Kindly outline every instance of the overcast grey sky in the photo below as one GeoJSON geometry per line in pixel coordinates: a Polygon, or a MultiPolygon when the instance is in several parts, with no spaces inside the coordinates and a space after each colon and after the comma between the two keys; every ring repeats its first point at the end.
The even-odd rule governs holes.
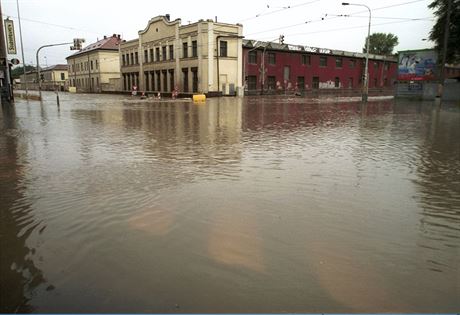
{"type": "MultiPolygon", "coordinates": [[[[247,39],[274,40],[282,33],[285,37],[285,43],[361,52],[367,32],[368,13],[366,8],[355,6],[341,6],[342,0],[272,0],[194,1],[174,0],[164,1],[140,0],[123,1],[103,0],[19,0],[26,64],[35,64],[35,53],[40,45],[72,41],[76,37],[81,37],[87,40],[86,44],[92,43],[106,35],[119,34],[126,40],[137,38],[137,31],[145,28],[149,19],[158,15],[170,14],[172,19],[180,18],[184,25],[202,19],[214,19],[217,15],[218,21],[243,24],[243,34],[247,39]],[[349,17],[342,17],[338,15],[352,15],[349,17]]],[[[388,0],[384,1],[358,0],[352,2],[368,5],[372,11],[372,23],[371,32],[391,32],[399,37],[399,44],[395,50],[430,48],[434,43],[421,40],[427,37],[434,22],[432,11],[427,8],[431,0],[388,0]]],[[[40,55],[40,63],[51,65],[66,62],[64,58],[71,54],[69,46],[43,49],[40,55]]],[[[18,15],[15,0],[1,0],[4,18],[10,16],[15,22],[18,53],[16,57],[22,60],[20,53],[18,15]]]]}

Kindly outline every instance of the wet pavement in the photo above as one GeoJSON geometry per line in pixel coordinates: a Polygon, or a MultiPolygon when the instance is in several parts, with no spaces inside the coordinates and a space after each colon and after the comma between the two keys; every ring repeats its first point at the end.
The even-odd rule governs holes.
{"type": "Polygon", "coordinates": [[[257,97],[208,99],[205,104],[194,104],[188,100],[166,101],[141,101],[122,96],[61,94],[58,109],[54,93],[45,93],[43,102],[18,100],[14,110],[2,110],[0,121],[1,312],[307,312],[459,312],[460,303],[460,107],[454,104],[437,108],[434,104],[402,100],[382,100],[364,105],[358,102],[315,103],[301,98],[263,98],[257,97]]]}

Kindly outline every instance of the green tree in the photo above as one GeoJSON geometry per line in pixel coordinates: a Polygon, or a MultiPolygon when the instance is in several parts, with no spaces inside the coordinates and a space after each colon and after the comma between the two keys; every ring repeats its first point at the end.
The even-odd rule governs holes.
{"type": "MultiPolygon", "coordinates": [[[[20,75],[23,75],[23,66],[19,66],[12,69],[11,74],[11,75],[13,79],[17,79],[20,78],[20,75]]],[[[33,66],[26,65],[26,71],[34,71],[36,68],[33,66]]]]}
{"type": "MultiPolygon", "coordinates": [[[[391,55],[395,46],[398,45],[398,37],[391,33],[385,34],[387,33],[374,33],[370,35],[369,42],[369,52],[373,54],[384,55],[391,55]]],[[[366,53],[367,37],[364,45],[363,52],[366,53]]]]}
{"type": "Polygon", "coordinates": [[[434,10],[434,14],[436,17],[436,21],[430,33],[430,39],[435,43],[435,47],[441,57],[444,44],[444,39],[446,27],[446,23],[448,12],[450,13],[449,20],[449,36],[447,44],[446,57],[446,63],[456,63],[460,62],[460,0],[434,0],[428,7],[434,10]],[[448,10],[449,5],[449,1],[451,1],[450,10],[448,10]]]}

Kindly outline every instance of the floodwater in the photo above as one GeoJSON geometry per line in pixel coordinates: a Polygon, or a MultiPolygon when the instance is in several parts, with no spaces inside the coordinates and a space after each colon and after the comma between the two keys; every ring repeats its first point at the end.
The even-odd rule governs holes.
{"type": "Polygon", "coordinates": [[[134,101],[122,96],[61,95],[61,107],[57,108],[54,94],[45,94],[45,102],[17,100],[15,110],[3,111],[0,121],[1,312],[316,312],[459,312],[460,305],[460,108],[457,104],[439,109],[432,103],[386,100],[362,105],[358,103],[309,103],[302,99],[252,98],[211,99],[199,105],[186,101],[152,102],[134,101]]]}

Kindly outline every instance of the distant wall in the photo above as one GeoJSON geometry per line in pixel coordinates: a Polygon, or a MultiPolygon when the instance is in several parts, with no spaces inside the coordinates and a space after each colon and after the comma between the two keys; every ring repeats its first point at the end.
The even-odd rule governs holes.
{"type": "MultiPolygon", "coordinates": [[[[420,82],[415,81],[412,83],[398,83],[396,89],[396,96],[401,97],[416,98],[426,100],[434,100],[436,97],[438,89],[438,83],[434,83],[420,82]]],[[[460,82],[446,82],[444,87],[443,100],[450,101],[460,101],[460,82]]]]}

